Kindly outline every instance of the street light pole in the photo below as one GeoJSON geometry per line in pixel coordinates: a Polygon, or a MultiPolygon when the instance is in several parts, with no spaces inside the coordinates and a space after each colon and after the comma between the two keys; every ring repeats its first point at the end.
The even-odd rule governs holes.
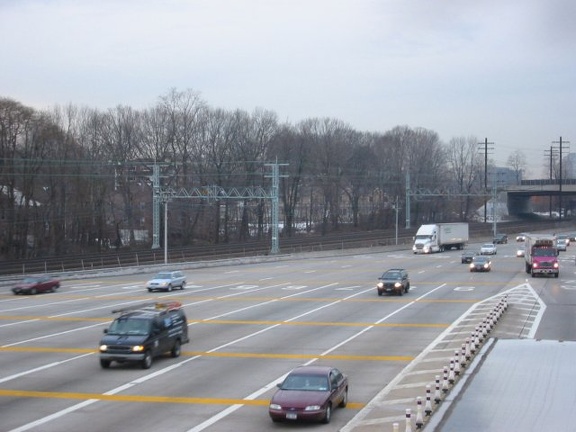
{"type": "Polygon", "coordinates": [[[164,264],[168,264],[168,211],[168,199],[164,200],[164,264]]]}
{"type": "Polygon", "coordinates": [[[395,244],[398,245],[398,229],[399,215],[398,200],[398,196],[396,196],[395,209],[395,244]]]}

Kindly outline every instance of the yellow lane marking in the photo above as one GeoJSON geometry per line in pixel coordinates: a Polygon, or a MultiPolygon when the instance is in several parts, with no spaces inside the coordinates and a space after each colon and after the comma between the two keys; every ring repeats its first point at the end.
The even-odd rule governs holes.
{"type": "Polygon", "coordinates": [[[289,322],[281,321],[261,321],[239,320],[189,320],[188,323],[209,324],[219,324],[236,325],[240,324],[263,325],[277,325],[300,326],[330,326],[353,327],[391,327],[414,328],[447,328],[450,324],[438,323],[378,323],[360,322],[356,323],[352,322],[315,322],[303,321],[299,322],[293,321],[289,322]]]}
{"type": "Polygon", "coordinates": [[[77,317],[54,317],[46,316],[16,315],[12,316],[6,315],[4,316],[0,316],[0,320],[18,320],[16,321],[25,320],[32,320],[55,321],[65,321],[76,322],[80,321],[97,322],[111,322],[113,319],[113,317],[109,318],[99,318],[77,317]]]}
{"type": "MultiPolygon", "coordinates": [[[[90,400],[90,399],[123,402],[158,403],[200,404],[221,405],[236,405],[267,406],[270,400],[253,400],[226,398],[210,398],[188,397],[153,396],[135,395],[109,395],[94,393],[60,392],[25,391],[19,390],[0,389],[0,396],[9,397],[44,398],[73,399],[90,400]]],[[[349,402],[346,407],[357,409],[361,409],[366,404],[349,402]]]]}
{"type": "MultiPolygon", "coordinates": [[[[173,299],[184,303],[188,302],[205,301],[244,302],[251,301],[266,301],[275,300],[285,302],[334,302],[335,298],[322,297],[320,298],[310,297],[288,298],[280,298],[272,296],[244,297],[231,297],[225,298],[210,296],[193,296],[175,297],[173,299]]],[[[361,298],[339,299],[343,303],[350,302],[359,303],[372,302],[385,303],[405,303],[409,302],[424,303],[477,303],[483,299],[415,299],[408,297],[384,297],[374,296],[370,298],[361,298]]],[[[70,295],[59,295],[57,299],[83,299],[93,301],[110,301],[110,297],[70,295]]],[[[157,298],[148,296],[131,297],[125,296],[115,296],[114,301],[125,300],[134,301],[138,300],[147,301],[157,300],[157,298]]],[[[0,295],[0,298],[12,298],[15,296],[7,296],[0,295]]],[[[493,284],[477,283],[475,281],[475,285],[491,285],[493,284]]],[[[34,300],[41,299],[35,295],[34,300]]],[[[457,286],[462,285],[460,282],[457,286]]]]}
{"type": "Polygon", "coordinates": [[[234,358],[238,357],[245,358],[259,358],[282,359],[308,359],[317,358],[339,360],[372,361],[399,361],[408,362],[412,361],[415,357],[407,356],[397,356],[353,355],[342,355],[332,354],[326,355],[304,354],[275,354],[241,353],[236,353],[214,352],[208,353],[191,351],[193,352],[186,352],[185,355],[194,355],[212,357],[230,357],[234,358]]]}
{"type": "MultiPolygon", "coordinates": [[[[188,324],[209,324],[232,325],[275,325],[298,326],[330,326],[353,327],[384,327],[407,328],[447,328],[450,324],[440,323],[378,323],[360,322],[356,323],[352,322],[315,322],[303,321],[299,322],[295,321],[285,322],[286,321],[252,320],[188,320],[188,324]]],[[[37,316],[0,316],[0,320],[11,320],[15,321],[26,320],[61,321],[68,321],[77,322],[81,321],[100,322],[107,322],[111,321],[110,319],[98,318],[84,318],[37,316]]]]}
{"type": "MultiPolygon", "coordinates": [[[[215,352],[184,351],[180,354],[184,356],[220,357],[221,358],[246,358],[269,359],[306,359],[317,358],[339,360],[370,361],[394,361],[409,362],[415,358],[411,356],[369,355],[345,355],[331,354],[327,355],[311,354],[263,353],[237,353],[215,352]]],[[[70,348],[29,347],[0,347],[0,352],[25,352],[48,353],[68,353],[79,354],[96,353],[99,351],[94,349],[70,348]]]]}

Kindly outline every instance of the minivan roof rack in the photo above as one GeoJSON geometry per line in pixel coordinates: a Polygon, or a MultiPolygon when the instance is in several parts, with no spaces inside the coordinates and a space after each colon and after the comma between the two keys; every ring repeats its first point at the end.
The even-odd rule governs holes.
{"type": "Polygon", "coordinates": [[[112,310],[112,313],[123,313],[140,310],[145,311],[150,311],[167,312],[173,310],[177,310],[182,307],[182,303],[178,301],[169,301],[167,302],[149,302],[117,309],[112,310]]]}

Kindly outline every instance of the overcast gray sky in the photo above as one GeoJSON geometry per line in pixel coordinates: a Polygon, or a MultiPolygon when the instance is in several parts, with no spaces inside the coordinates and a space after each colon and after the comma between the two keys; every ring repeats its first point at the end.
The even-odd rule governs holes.
{"type": "Polygon", "coordinates": [[[512,151],[522,149],[530,162],[529,177],[541,177],[551,147],[561,137],[572,144],[563,146],[563,152],[576,151],[576,0],[115,0],[0,0],[0,95],[40,109],[69,103],[103,109],[124,105],[139,109],[152,106],[172,88],[197,91],[207,104],[216,108],[253,110],[260,107],[277,113],[281,121],[296,122],[311,117],[340,119],[358,131],[384,132],[400,124],[436,131],[445,144],[453,137],[472,136],[494,142],[490,156],[503,166],[512,151]]]}

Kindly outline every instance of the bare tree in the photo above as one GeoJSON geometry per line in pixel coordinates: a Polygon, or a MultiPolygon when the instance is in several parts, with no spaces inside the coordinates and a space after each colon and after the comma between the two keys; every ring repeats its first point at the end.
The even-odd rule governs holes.
{"type": "Polygon", "coordinates": [[[520,150],[516,149],[509,156],[507,160],[507,164],[514,172],[516,179],[516,183],[520,184],[523,174],[527,167],[527,162],[525,154],[520,150]]]}
{"type": "MultiPolygon", "coordinates": [[[[273,112],[257,108],[251,115],[243,111],[237,110],[234,114],[238,128],[237,142],[235,146],[239,161],[243,163],[242,169],[245,174],[243,182],[246,187],[252,187],[263,184],[265,179],[264,164],[268,148],[278,128],[277,115],[273,112]]],[[[242,202],[240,222],[238,220],[238,240],[247,240],[250,236],[250,226],[252,209],[257,223],[257,237],[262,238],[264,234],[265,221],[266,199],[260,199],[253,203],[246,199],[242,202]],[[255,208],[250,204],[256,204],[255,208]]],[[[241,203],[235,202],[237,206],[241,203]]]]}
{"type": "Polygon", "coordinates": [[[303,124],[303,131],[312,144],[312,149],[311,153],[315,171],[315,179],[322,194],[322,207],[321,211],[322,231],[323,235],[327,233],[328,229],[337,230],[341,219],[341,200],[343,168],[351,139],[352,129],[339,120],[326,118],[324,119],[310,119],[303,124]]]}
{"type": "Polygon", "coordinates": [[[447,161],[451,180],[455,185],[459,198],[460,206],[459,210],[460,220],[464,221],[467,220],[470,214],[470,208],[474,195],[480,192],[482,188],[480,184],[481,176],[482,161],[478,153],[478,139],[472,136],[467,138],[463,137],[456,137],[451,139],[447,147],[447,161]]]}
{"type": "Polygon", "coordinates": [[[114,189],[116,193],[114,199],[110,201],[111,213],[116,231],[116,237],[113,243],[118,249],[125,241],[132,245],[136,239],[134,231],[137,227],[136,220],[137,216],[135,212],[139,207],[137,203],[133,186],[134,182],[134,170],[138,162],[141,134],[139,126],[139,113],[129,107],[118,106],[114,109],[109,110],[104,117],[103,130],[104,146],[108,154],[108,162],[114,169],[114,189]],[[122,239],[121,228],[129,232],[129,239],[122,239]]]}
{"type": "MultiPolygon", "coordinates": [[[[436,189],[441,188],[446,185],[447,171],[445,152],[439,141],[438,133],[421,128],[415,128],[409,136],[407,143],[407,165],[410,176],[410,186],[417,189],[436,189]]],[[[447,203],[447,197],[442,196],[430,200],[425,210],[428,213],[423,215],[425,220],[433,221],[436,220],[447,220],[450,218],[447,203]]],[[[420,215],[420,202],[417,201],[413,219],[417,220],[420,215]]]]}
{"type": "Polygon", "coordinates": [[[370,224],[378,228],[385,228],[391,225],[393,216],[393,204],[396,200],[396,197],[404,196],[406,188],[407,162],[407,157],[408,141],[411,135],[411,130],[406,127],[397,127],[383,134],[372,134],[370,138],[372,142],[372,147],[376,157],[374,163],[374,167],[377,171],[377,184],[375,189],[372,194],[375,204],[371,218],[370,224]]]}
{"type": "MultiPolygon", "coordinates": [[[[197,150],[196,165],[199,176],[199,180],[202,185],[216,185],[226,188],[234,184],[235,175],[239,167],[236,156],[234,145],[237,141],[237,136],[239,132],[233,113],[220,109],[208,109],[205,114],[205,119],[201,122],[202,126],[201,138],[197,150]]],[[[213,204],[213,211],[208,218],[210,222],[209,229],[212,233],[211,238],[214,243],[219,243],[222,237],[227,242],[229,238],[228,225],[228,201],[217,199],[213,204]]]]}
{"type": "Polygon", "coordinates": [[[374,164],[376,157],[374,152],[369,143],[363,142],[360,134],[355,135],[356,141],[350,143],[350,156],[345,162],[345,181],[343,189],[349,199],[352,213],[352,222],[354,227],[359,227],[360,223],[360,203],[363,198],[370,196],[377,183],[378,176],[374,164]]]}
{"type": "Polygon", "coordinates": [[[27,221],[32,217],[30,208],[33,203],[28,197],[34,191],[35,177],[43,163],[43,153],[45,149],[42,137],[42,130],[47,126],[44,119],[39,117],[34,110],[10,99],[2,98],[0,102],[0,159],[2,163],[0,170],[0,187],[3,195],[0,202],[2,206],[1,212],[7,222],[2,241],[2,250],[9,256],[15,258],[23,258],[27,256],[30,225],[27,221]]]}
{"type": "Polygon", "coordinates": [[[305,135],[298,130],[298,126],[294,127],[285,123],[277,132],[272,140],[269,150],[269,159],[275,159],[288,165],[282,168],[285,175],[280,178],[280,191],[279,191],[284,217],[284,226],[283,233],[288,236],[293,236],[295,224],[301,222],[305,222],[307,230],[311,229],[311,222],[308,209],[311,202],[306,205],[302,204],[302,188],[305,182],[305,176],[310,173],[305,169],[309,164],[310,152],[311,148],[310,143],[306,141],[305,135]]]}

